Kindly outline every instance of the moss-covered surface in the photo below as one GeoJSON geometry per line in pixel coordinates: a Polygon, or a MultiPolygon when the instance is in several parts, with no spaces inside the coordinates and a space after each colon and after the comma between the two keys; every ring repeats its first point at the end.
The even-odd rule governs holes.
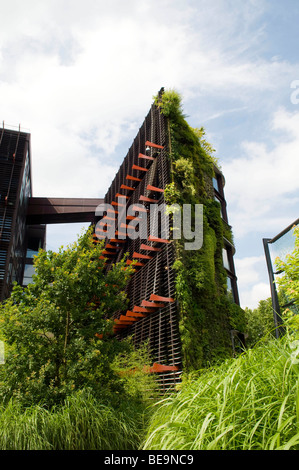
{"type": "Polygon", "coordinates": [[[222,252],[223,244],[223,237],[231,241],[232,235],[230,228],[222,221],[219,205],[215,200],[208,185],[214,175],[214,168],[215,160],[212,154],[213,149],[204,139],[204,129],[192,129],[185,120],[182,110],[180,95],[174,91],[165,91],[161,98],[156,97],[156,104],[161,107],[161,111],[168,119],[169,142],[171,165],[171,182],[165,190],[165,199],[167,204],[203,204],[203,245],[201,249],[190,251],[184,249],[184,239],[174,241],[176,252],[176,260],[173,267],[176,273],[176,294],[180,309],[180,330],[182,342],[183,362],[184,369],[188,371],[205,367],[232,354],[232,347],[230,335],[230,329],[237,329],[241,331],[245,328],[243,310],[229,300],[226,290],[226,272],[223,266],[222,252]]]}

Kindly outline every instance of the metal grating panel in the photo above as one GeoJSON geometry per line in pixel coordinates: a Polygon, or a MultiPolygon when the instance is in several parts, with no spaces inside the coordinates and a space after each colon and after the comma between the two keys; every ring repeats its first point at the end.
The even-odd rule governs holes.
{"type": "Polygon", "coordinates": [[[29,149],[30,135],[19,131],[6,130],[3,126],[0,136],[0,249],[2,253],[0,264],[0,296],[1,300],[7,297],[10,293],[12,282],[15,280],[20,282],[22,277],[24,263],[25,249],[24,243],[25,239],[27,200],[31,190],[30,177],[30,162],[29,149]]]}
{"type": "MultiPolygon", "coordinates": [[[[140,200],[140,196],[156,200],[158,204],[164,204],[164,193],[146,188],[149,186],[162,189],[170,182],[170,164],[168,156],[168,146],[167,123],[165,118],[157,107],[153,105],[137,135],[110,187],[105,197],[105,202],[114,205],[117,201],[116,194],[121,194],[127,196],[127,200],[121,202],[127,206],[134,204],[141,204],[145,209],[149,209],[150,202],[140,200]],[[150,146],[150,151],[146,151],[146,141],[163,146],[163,150],[150,146]],[[139,158],[139,154],[145,155],[151,159],[139,158]],[[131,191],[125,187],[133,187],[131,191]]],[[[173,245],[169,243],[149,242],[148,237],[153,234],[150,231],[149,214],[147,214],[147,231],[145,240],[138,238],[134,240],[127,238],[125,243],[119,244],[117,253],[112,257],[107,255],[107,270],[111,267],[112,263],[120,260],[127,252],[131,261],[135,253],[152,258],[137,260],[144,265],[137,267],[127,286],[127,294],[130,301],[129,310],[133,311],[134,307],[140,307],[143,301],[149,301],[152,294],[168,298],[175,298],[175,277],[172,267],[175,257],[173,245]],[[147,251],[141,245],[160,249],[155,251],[147,251]]],[[[144,317],[139,319],[127,327],[117,331],[118,338],[122,339],[128,335],[133,336],[136,345],[148,340],[153,362],[168,366],[176,366],[177,370],[157,373],[157,379],[160,389],[164,391],[172,387],[180,380],[182,363],[181,346],[178,322],[178,313],[177,302],[166,302],[163,307],[154,309],[144,317]]],[[[126,315],[126,311],[115,312],[114,319],[119,319],[121,315],[126,315]]],[[[159,223],[157,227],[159,238],[161,228],[159,223]]],[[[119,232],[124,231],[124,227],[118,227],[119,232]]],[[[111,247],[111,242],[106,241],[111,247]]]]}

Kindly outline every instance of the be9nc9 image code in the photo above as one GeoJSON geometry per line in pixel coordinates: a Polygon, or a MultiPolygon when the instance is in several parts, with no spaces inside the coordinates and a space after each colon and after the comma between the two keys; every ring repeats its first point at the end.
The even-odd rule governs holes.
{"type": "Polygon", "coordinates": [[[171,455],[165,454],[149,454],[148,457],[148,464],[163,465],[192,465],[193,463],[193,455],[189,454],[169,454],[171,455]]]}

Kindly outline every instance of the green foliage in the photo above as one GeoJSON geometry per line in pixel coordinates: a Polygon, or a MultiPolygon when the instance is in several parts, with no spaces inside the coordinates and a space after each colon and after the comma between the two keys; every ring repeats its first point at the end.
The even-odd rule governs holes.
{"type": "Polygon", "coordinates": [[[287,308],[283,313],[284,322],[288,324],[289,328],[291,328],[293,331],[295,335],[296,333],[298,340],[299,338],[299,316],[298,314],[294,314],[293,310],[287,308]]]}
{"type": "Polygon", "coordinates": [[[102,396],[119,389],[119,380],[111,367],[114,357],[125,347],[112,337],[108,337],[112,328],[111,322],[106,319],[126,303],[124,290],[130,273],[123,260],[107,273],[103,271],[104,264],[100,257],[103,245],[93,243],[90,229],[66,250],[61,249],[58,253],[41,251],[35,260],[36,275],[32,284],[25,288],[15,285],[11,296],[0,308],[1,333],[8,348],[5,365],[0,369],[0,396],[6,401],[15,396],[26,405],[41,401],[48,406],[61,401],[70,394],[85,387],[91,387],[96,395],[102,396]],[[104,338],[100,339],[95,334],[102,334],[104,338]]]}
{"type": "Polygon", "coordinates": [[[165,188],[165,200],[168,205],[177,204],[181,206],[185,204],[204,204],[203,246],[200,250],[188,251],[184,249],[184,240],[175,240],[176,260],[173,267],[176,274],[176,294],[180,308],[180,330],[182,341],[183,360],[184,368],[188,370],[199,369],[213,362],[228,356],[232,352],[229,329],[240,329],[244,328],[244,313],[238,306],[234,305],[228,300],[226,292],[226,272],[223,266],[222,252],[223,246],[223,237],[232,242],[232,236],[230,228],[222,221],[219,204],[210,197],[206,185],[207,178],[211,179],[214,175],[214,165],[219,166],[213,155],[215,149],[204,139],[205,133],[204,128],[192,129],[185,120],[183,115],[180,95],[171,90],[165,92],[157,103],[161,108],[162,113],[168,118],[169,127],[170,155],[172,174],[172,182],[165,188]]]}
{"type": "Polygon", "coordinates": [[[164,193],[165,201],[167,204],[171,206],[173,204],[177,203],[177,202],[180,198],[180,192],[174,182],[170,183],[171,184],[166,185],[164,193]]]}
{"type": "Polygon", "coordinates": [[[155,104],[161,108],[161,111],[165,116],[173,119],[179,116],[183,116],[182,110],[181,97],[179,93],[176,90],[170,89],[163,93],[161,98],[158,96],[154,96],[155,104]]]}
{"type": "Polygon", "coordinates": [[[279,341],[273,338],[233,360],[228,360],[217,367],[186,376],[178,393],[166,398],[155,405],[155,411],[152,416],[148,430],[147,437],[142,447],[146,450],[299,450],[299,357],[298,341],[288,335],[279,341]]]}
{"type": "Polygon", "coordinates": [[[218,169],[221,169],[219,162],[219,161],[215,156],[214,154],[216,150],[213,147],[204,137],[206,133],[203,127],[199,128],[193,128],[193,131],[199,140],[202,147],[205,151],[207,156],[208,156],[218,169]]]}
{"type": "Polygon", "coordinates": [[[246,328],[246,332],[248,336],[246,343],[248,347],[252,347],[262,339],[266,337],[271,338],[275,335],[275,329],[273,317],[272,299],[268,297],[268,299],[260,301],[258,307],[254,309],[245,308],[246,328]]]}
{"type": "Polygon", "coordinates": [[[123,405],[116,408],[108,405],[99,400],[88,390],[81,390],[66,398],[59,406],[55,406],[50,410],[37,405],[32,406],[25,409],[16,401],[10,401],[7,406],[0,407],[0,450],[130,450],[138,448],[143,437],[146,425],[145,416],[132,400],[128,401],[123,400],[123,405]]]}
{"type": "Polygon", "coordinates": [[[120,342],[113,337],[111,321],[107,320],[115,311],[122,309],[127,300],[124,290],[131,272],[123,260],[106,273],[101,258],[102,244],[93,244],[90,229],[66,250],[61,249],[58,253],[40,251],[35,261],[36,273],[33,283],[24,289],[15,285],[11,298],[2,305],[0,314],[1,334],[6,343],[6,363],[0,367],[0,449],[7,450],[85,450],[89,449],[102,450],[110,449],[121,450],[137,449],[143,436],[148,417],[147,407],[154,401],[155,378],[143,368],[150,363],[146,345],[136,351],[129,340],[120,342]]]}
{"type": "Polygon", "coordinates": [[[156,379],[154,375],[147,372],[152,364],[152,360],[148,348],[148,344],[145,342],[136,349],[131,343],[130,337],[127,342],[127,349],[118,354],[115,358],[112,364],[113,371],[120,377],[120,381],[124,391],[127,400],[132,403],[141,403],[143,407],[152,404],[153,400],[157,398],[157,393],[155,389],[157,388],[156,379]]]}

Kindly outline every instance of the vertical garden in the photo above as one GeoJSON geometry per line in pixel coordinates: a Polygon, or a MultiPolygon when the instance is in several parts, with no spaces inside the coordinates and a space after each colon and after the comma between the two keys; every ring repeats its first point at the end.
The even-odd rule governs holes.
{"type": "Polygon", "coordinates": [[[156,97],[155,102],[167,119],[169,139],[169,156],[171,163],[171,182],[165,189],[165,202],[169,205],[177,204],[181,207],[185,204],[190,204],[194,208],[196,204],[203,204],[203,244],[200,250],[184,250],[185,239],[175,240],[176,260],[173,267],[176,273],[176,296],[179,304],[180,314],[179,324],[182,342],[183,364],[184,369],[188,371],[197,370],[231,355],[232,347],[230,331],[235,330],[244,331],[244,319],[243,310],[229,299],[227,292],[227,275],[223,263],[222,251],[224,246],[223,237],[232,241],[232,232],[222,219],[219,204],[214,198],[214,193],[212,185],[216,162],[211,145],[204,138],[204,129],[192,129],[186,121],[182,109],[181,96],[171,89],[156,97]]]}

